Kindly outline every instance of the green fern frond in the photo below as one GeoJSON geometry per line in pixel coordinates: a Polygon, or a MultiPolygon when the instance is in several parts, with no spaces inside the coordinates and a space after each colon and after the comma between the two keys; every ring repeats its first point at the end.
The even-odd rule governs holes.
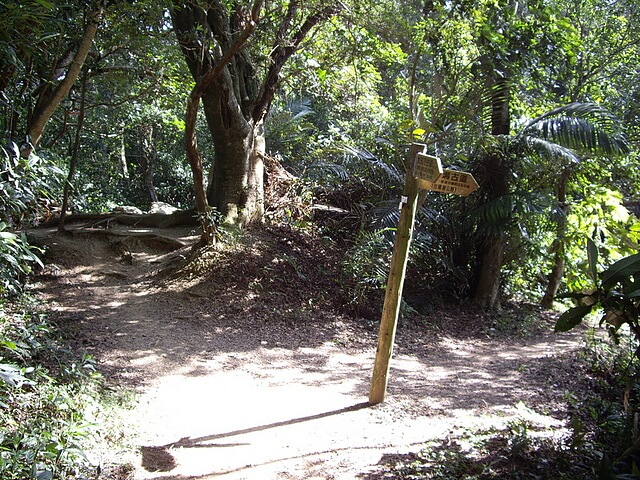
{"type": "Polygon", "coordinates": [[[399,171],[395,165],[389,164],[370,152],[364,149],[360,149],[353,146],[347,145],[343,147],[345,153],[353,158],[356,158],[362,161],[371,169],[378,172],[383,172],[389,180],[400,185],[403,181],[403,173],[399,171]]]}

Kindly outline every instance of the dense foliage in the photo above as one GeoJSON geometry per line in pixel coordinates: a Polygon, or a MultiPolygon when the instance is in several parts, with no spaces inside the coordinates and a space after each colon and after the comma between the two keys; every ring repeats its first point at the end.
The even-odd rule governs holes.
{"type": "Polygon", "coordinates": [[[0,477],[7,480],[84,478],[100,474],[101,462],[112,463],[109,459],[102,459],[96,454],[107,442],[114,441],[107,417],[114,412],[106,413],[100,378],[90,357],[80,356],[65,347],[54,324],[46,317],[38,313],[33,306],[4,303],[0,304],[0,426],[0,477]]]}
{"type": "MultiPolygon", "coordinates": [[[[194,192],[207,186],[208,218],[228,218],[235,207],[238,218],[250,196],[255,210],[244,217],[316,231],[331,237],[347,252],[341,264],[345,306],[363,316],[378,317],[391,252],[410,143],[420,142],[448,168],[473,173],[481,188],[467,198],[422,191],[412,246],[403,312],[427,312],[438,302],[473,302],[480,309],[497,310],[508,301],[540,302],[546,309],[569,303],[567,292],[580,292],[591,303],[575,307],[562,317],[559,330],[567,330],[596,308],[605,308],[604,323],[617,335],[625,324],[637,335],[637,266],[640,232],[638,146],[640,130],[640,5],[632,0],[416,1],[381,0],[236,2],[157,0],[110,1],[8,0],[0,5],[0,297],[18,294],[24,280],[41,262],[20,230],[67,209],[71,212],[98,212],[129,204],[147,210],[158,200],[189,210],[197,204],[194,192]],[[187,100],[205,103],[192,131],[188,129],[187,100]],[[185,132],[199,158],[189,164],[185,150],[185,132]],[[211,71],[219,75],[205,85],[203,80],[211,71]],[[593,264],[597,249],[601,264],[593,264]]],[[[2,440],[4,458],[13,452],[7,445],[38,445],[20,473],[52,472],[63,455],[43,439],[24,440],[2,440]]],[[[16,341],[0,337],[11,356],[0,382],[6,396],[31,382],[16,341]]],[[[23,322],[4,316],[5,324],[23,322]]]]}
{"type": "MultiPolygon", "coordinates": [[[[630,252],[636,239],[634,220],[622,211],[636,200],[637,82],[633,82],[638,50],[638,8],[632,2],[616,1],[613,6],[594,0],[577,2],[533,1],[496,8],[493,2],[430,2],[398,5],[392,0],[374,4],[353,0],[336,15],[314,25],[296,50],[279,56],[279,80],[265,120],[266,153],[297,177],[293,189],[307,205],[288,208],[289,212],[316,212],[315,218],[351,246],[345,273],[361,282],[349,300],[366,303],[366,291],[376,296],[383,285],[379,269],[367,270],[370,261],[384,270],[389,250],[371,246],[389,247],[398,213],[393,210],[404,178],[408,143],[419,140],[448,167],[473,172],[482,188],[468,199],[426,193],[418,219],[408,290],[416,297],[476,299],[481,307],[498,308],[501,298],[541,301],[549,308],[557,292],[587,282],[583,239],[595,234],[613,259],[630,252]],[[620,231],[631,228],[626,242],[619,242],[620,231]],[[313,203],[329,207],[319,214],[313,203]]],[[[36,151],[65,170],[72,161],[69,204],[72,211],[106,210],[125,204],[146,209],[157,200],[185,208],[194,207],[190,167],[184,159],[185,104],[194,83],[174,34],[167,4],[148,0],[134,2],[84,3],[77,8],[56,2],[8,3],[4,4],[1,71],[5,137],[12,152],[29,146],[24,139],[40,106],[52,100],[52,94],[69,76],[74,50],[93,21],[99,21],[94,43],[66,97],[61,99],[45,128],[36,151]]],[[[269,4],[259,11],[257,27],[246,43],[245,68],[266,69],[274,37],[303,35],[296,27],[322,12],[327,3],[309,4],[300,10],[295,2],[290,5],[269,4]]],[[[214,164],[216,152],[203,117],[196,127],[204,171],[214,164]]],[[[299,224],[293,215],[278,215],[289,207],[268,193],[265,219],[284,218],[299,224]]],[[[213,28],[207,48],[225,45],[213,28]]],[[[3,223],[13,224],[3,211],[3,223]]]]}

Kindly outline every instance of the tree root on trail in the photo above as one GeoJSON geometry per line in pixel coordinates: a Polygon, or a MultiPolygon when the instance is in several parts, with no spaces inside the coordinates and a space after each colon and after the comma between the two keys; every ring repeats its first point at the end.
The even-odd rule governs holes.
{"type": "Polygon", "coordinates": [[[74,236],[100,236],[105,238],[112,246],[121,245],[130,248],[140,243],[145,245],[154,250],[173,251],[189,246],[188,244],[180,240],[152,233],[130,233],[122,231],[118,231],[97,229],[82,228],[67,231],[74,236]]]}
{"type": "MultiPolygon", "coordinates": [[[[75,214],[67,216],[65,223],[80,222],[90,222],[85,226],[90,227],[106,226],[108,229],[111,222],[134,227],[161,228],[169,228],[183,226],[198,226],[199,224],[196,214],[194,210],[178,210],[170,214],[159,213],[141,214],[110,213],[98,214],[75,214]]],[[[53,218],[41,224],[41,227],[53,227],[58,226],[59,218],[53,218]]]]}
{"type": "Polygon", "coordinates": [[[137,254],[144,252],[155,254],[168,254],[189,247],[189,243],[176,239],[152,233],[141,233],[100,229],[83,228],[78,229],[67,230],[66,234],[76,237],[99,237],[105,240],[108,245],[109,250],[127,264],[132,265],[138,260],[137,254]]]}

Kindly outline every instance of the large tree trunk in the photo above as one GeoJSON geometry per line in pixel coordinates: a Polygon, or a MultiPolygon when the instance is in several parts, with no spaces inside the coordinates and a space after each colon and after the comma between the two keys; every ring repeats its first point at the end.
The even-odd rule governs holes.
{"type": "MultiPolygon", "coordinates": [[[[480,273],[478,282],[473,301],[477,307],[489,310],[495,310],[500,308],[501,269],[504,255],[504,236],[501,232],[485,236],[482,240],[479,247],[480,273]]],[[[480,180],[486,196],[486,203],[494,201],[509,193],[509,173],[506,161],[499,150],[488,154],[485,159],[480,180]]],[[[491,101],[492,119],[491,134],[495,136],[507,136],[510,132],[510,117],[509,113],[510,99],[509,85],[507,79],[498,79],[493,86],[491,101]]]]}
{"type": "Polygon", "coordinates": [[[203,98],[205,116],[211,132],[214,145],[214,158],[209,177],[207,192],[208,203],[222,215],[227,223],[242,226],[261,220],[264,209],[263,166],[260,145],[264,145],[263,131],[261,125],[254,125],[253,120],[245,118],[237,101],[228,91],[228,85],[222,79],[210,86],[203,98]]]}
{"type": "Polygon", "coordinates": [[[480,276],[475,296],[474,297],[474,303],[477,307],[488,310],[495,310],[500,309],[501,305],[500,300],[500,289],[501,269],[503,261],[504,249],[503,240],[502,236],[491,236],[486,238],[481,247],[482,255],[480,267],[480,276]]]}
{"type": "MultiPolygon", "coordinates": [[[[29,121],[28,133],[32,147],[37,147],[40,143],[45,126],[59,105],[66,97],[79,75],[89,52],[98,29],[103,10],[101,1],[98,1],[94,8],[88,15],[84,33],[72,62],[64,77],[50,94],[47,90],[44,97],[39,98],[38,103],[34,112],[29,121]]],[[[23,155],[27,156],[31,152],[31,148],[27,148],[23,150],[23,155]]]]}
{"type": "Polygon", "coordinates": [[[554,257],[553,266],[548,278],[548,283],[545,293],[541,302],[541,306],[546,309],[552,308],[555,297],[564,277],[565,259],[565,238],[567,227],[567,220],[568,208],[566,194],[567,185],[569,180],[570,171],[566,168],[562,173],[558,182],[557,191],[557,198],[559,209],[560,210],[556,229],[556,238],[553,245],[554,257]]]}
{"type": "Polygon", "coordinates": [[[293,23],[301,8],[301,1],[291,0],[282,18],[269,59],[264,79],[260,83],[254,61],[242,47],[254,30],[262,5],[262,0],[255,0],[249,17],[242,8],[229,9],[221,0],[209,0],[198,5],[182,0],[174,0],[172,17],[179,43],[196,84],[189,101],[187,117],[187,156],[194,174],[197,208],[200,213],[207,213],[209,206],[217,210],[228,223],[241,226],[261,220],[264,210],[263,158],[264,150],[263,122],[275,94],[281,69],[313,27],[339,10],[340,4],[332,5],[310,15],[295,29],[293,23]],[[195,134],[195,119],[201,98],[214,146],[214,156],[210,173],[206,200],[199,193],[204,187],[201,155],[198,149],[195,134]],[[216,43],[216,48],[205,48],[199,37],[205,30],[216,43]]]}

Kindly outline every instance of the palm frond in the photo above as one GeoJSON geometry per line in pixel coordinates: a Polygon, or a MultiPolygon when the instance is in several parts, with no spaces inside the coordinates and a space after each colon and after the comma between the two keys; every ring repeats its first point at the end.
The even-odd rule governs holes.
{"type": "Polygon", "coordinates": [[[413,254],[422,255],[427,255],[429,251],[433,246],[433,242],[435,241],[435,236],[423,229],[420,229],[415,232],[411,245],[411,249],[413,254]]]}
{"type": "Polygon", "coordinates": [[[343,149],[347,155],[364,161],[372,169],[384,172],[391,181],[398,183],[403,183],[403,175],[395,165],[389,164],[367,150],[348,145],[347,145],[343,147],[343,149]]]}
{"type": "Polygon", "coordinates": [[[350,176],[348,170],[342,165],[337,164],[332,162],[317,161],[310,164],[307,168],[307,170],[312,171],[317,171],[321,174],[336,177],[341,180],[347,180],[350,176]]]}
{"type": "MultiPolygon", "coordinates": [[[[482,106],[489,107],[495,104],[500,104],[508,101],[513,83],[502,79],[493,82],[489,87],[484,87],[480,93],[480,101],[482,106]]],[[[492,122],[493,108],[483,108],[481,111],[481,120],[483,124],[488,127],[490,126],[492,122]]]]}
{"type": "Polygon", "coordinates": [[[518,138],[523,142],[523,146],[528,150],[533,152],[540,157],[545,158],[552,158],[563,159],[569,164],[576,164],[580,162],[580,159],[576,152],[570,148],[558,144],[553,141],[538,137],[527,135],[518,138]]]}
{"type": "Polygon", "coordinates": [[[278,118],[285,118],[286,116],[287,121],[294,121],[313,112],[310,99],[297,97],[289,97],[274,105],[268,116],[269,119],[278,118]]]}
{"type": "MultiPolygon", "coordinates": [[[[552,200],[549,195],[527,191],[517,191],[502,196],[481,205],[471,212],[471,216],[476,226],[479,233],[487,235],[496,235],[505,231],[512,226],[517,218],[529,215],[541,214],[547,212],[552,206],[552,200]]],[[[520,228],[520,224],[516,225],[520,228]]]]}
{"type": "MultiPolygon", "coordinates": [[[[620,122],[615,116],[599,105],[592,103],[574,103],[554,109],[534,119],[526,125],[516,139],[520,140],[524,137],[537,137],[570,149],[580,152],[588,152],[594,154],[616,155],[627,154],[630,150],[627,140],[622,132],[622,127],[620,122]]],[[[557,154],[563,152],[556,149],[557,154]]]]}
{"type": "Polygon", "coordinates": [[[289,110],[293,115],[293,119],[297,119],[307,115],[313,113],[311,105],[311,99],[301,98],[299,99],[292,99],[287,102],[287,106],[289,110]]]}
{"type": "Polygon", "coordinates": [[[497,226],[506,224],[510,219],[514,211],[514,203],[512,195],[504,195],[489,201],[477,207],[471,214],[479,226],[497,226]]]}
{"type": "Polygon", "coordinates": [[[541,192],[534,192],[526,190],[519,190],[512,193],[511,195],[513,199],[514,213],[523,216],[533,214],[542,214],[551,210],[555,205],[555,200],[551,195],[541,192]]]}
{"type": "Polygon", "coordinates": [[[388,200],[380,202],[372,211],[373,220],[372,222],[375,229],[378,230],[396,228],[399,222],[400,212],[398,206],[398,199],[388,200]]]}

